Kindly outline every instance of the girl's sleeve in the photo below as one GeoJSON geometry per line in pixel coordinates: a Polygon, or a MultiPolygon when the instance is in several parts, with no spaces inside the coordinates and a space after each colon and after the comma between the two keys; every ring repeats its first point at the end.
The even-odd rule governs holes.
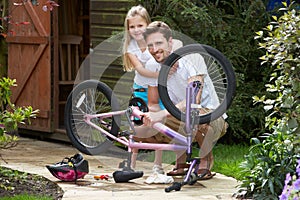
{"type": "MultiPolygon", "coordinates": [[[[155,72],[159,72],[160,70],[160,64],[156,62],[154,58],[150,58],[152,59],[149,59],[145,65],[145,68],[150,71],[155,72]]],[[[145,84],[149,86],[153,86],[154,87],[158,85],[158,78],[145,78],[145,84]]]]}

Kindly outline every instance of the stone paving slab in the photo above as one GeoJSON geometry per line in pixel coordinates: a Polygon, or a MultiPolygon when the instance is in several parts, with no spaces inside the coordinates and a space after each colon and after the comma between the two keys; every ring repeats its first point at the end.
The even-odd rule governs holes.
{"type": "MultiPolygon", "coordinates": [[[[163,190],[170,184],[146,184],[145,180],[151,173],[152,163],[138,161],[139,170],[145,171],[142,178],[135,179],[128,183],[115,183],[113,179],[105,180],[95,180],[93,175],[110,175],[117,170],[117,164],[124,159],[108,156],[95,156],[83,155],[86,160],[88,160],[90,173],[76,183],[72,182],[62,182],[53,177],[44,165],[58,162],[67,156],[72,156],[79,151],[70,145],[57,142],[49,142],[26,138],[20,138],[19,144],[12,149],[1,150],[1,154],[3,158],[7,163],[0,161],[0,165],[27,172],[41,175],[57,183],[64,191],[63,200],[82,200],[87,199],[91,200],[98,199],[127,200],[141,199],[146,200],[151,199],[186,200],[227,199],[236,199],[231,196],[237,191],[236,187],[238,183],[235,179],[217,173],[211,180],[199,181],[195,184],[191,186],[187,185],[181,188],[181,191],[167,193],[163,190]]],[[[175,166],[169,165],[165,165],[163,170],[168,171],[175,166]]],[[[176,182],[182,179],[175,179],[176,182]]]]}

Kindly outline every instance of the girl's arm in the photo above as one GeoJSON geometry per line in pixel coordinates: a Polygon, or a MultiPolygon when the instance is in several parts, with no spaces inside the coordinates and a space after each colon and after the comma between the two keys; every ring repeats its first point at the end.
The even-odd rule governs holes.
{"type": "Polygon", "coordinates": [[[158,78],[158,76],[159,72],[154,72],[149,70],[145,68],[135,55],[128,53],[127,54],[127,55],[135,69],[136,70],[143,76],[151,78],[158,78]]]}

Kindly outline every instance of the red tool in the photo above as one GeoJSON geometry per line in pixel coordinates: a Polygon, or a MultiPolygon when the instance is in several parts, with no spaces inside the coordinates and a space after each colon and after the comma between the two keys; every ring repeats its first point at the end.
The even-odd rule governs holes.
{"type": "Polygon", "coordinates": [[[111,177],[108,175],[96,175],[95,174],[94,179],[99,180],[107,180],[111,177]]]}

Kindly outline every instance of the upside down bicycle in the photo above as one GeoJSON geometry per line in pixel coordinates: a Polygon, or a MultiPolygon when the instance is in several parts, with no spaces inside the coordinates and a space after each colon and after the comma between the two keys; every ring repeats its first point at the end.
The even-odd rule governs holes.
{"type": "MultiPolygon", "coordinates": [[[[199,167],[200,159],[191,157],[192,153],[191,145],[193,128],[195,125],[208,123],[218,118],[224,114],[232,103],[234,96],[236,84],[234,71],[228,59],[218,50],[206,45],[192,44],[183,47],[172,53],[163,64],[159,73],[158,84],[158,89],[161,100],[168,111],[176,118],[185,123],[185,127],[186,137],[159,122],[156,123],[151,127],[173,139],[173,143],[169,144],[135,142],[133,138],[135,134],[136,119],[141,120],[141,113],[148,110],[145,104],[141,101],[136,99],[125,109],[121,109],[117,98],[113,91],[104,83],[97,80],[89,80],[82,82],[75,86],[70,94],[69,94],[65,108],[65,125],[68,137],[74,146],[81,152],[92,155],[97,155],[106,150],[107,145],[111,145],[112,141],[116,141],[128,148],[129,156],[133,148],[142,149],[161,150],[186,151],[187,159],[191,164],[182,182],[176,183],[165,189],[166,193],[174,190],[179,191],[183,185],[189,184],[192,185],[200,178],[197,173],[199,167]],[[174,64],[181,60],[185,60],[189,62],[190,67],[203,74],[203,66],[198,66],[204,59],[206,70],[206,75],[210,77],[219,102],[218,107],[205,113],[196,112],[201,106],[201,102],[196,102],[196,97],[200,89],[201,82],[194,81],[189,84],[185,82],[186,109],[183,111],[177,108],[171,100],[170,96],[171,92],[168,86],[170,70],[174,64]],[[126,128],[131,131],[124,130],[123,124],[124,115],[128,125],[126,128]]],[[[128,157],[127,166],[123,166],[129,171],[134,171],[130,169],[130,156],[128,157]]]]}

